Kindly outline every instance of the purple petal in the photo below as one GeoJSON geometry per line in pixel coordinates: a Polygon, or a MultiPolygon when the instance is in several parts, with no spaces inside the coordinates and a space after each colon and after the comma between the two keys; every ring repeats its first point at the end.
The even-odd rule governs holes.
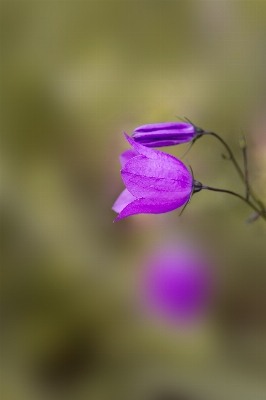
{"type": "Polygon", "coordinates": [[[189,142],[192,138],[185,137],[181,136],[180,136],[176,139],[177,138],[167,139],[166,138],[164,139],[155,138],[149,139],[138,139],[137,141],[146,147],[152,147],[150,148],[160,147],[164,147],[177,145],[189,142]]]}
{"type": "Polygon", "coordinates": [[[156,249],[149,259],[145,258],[145,262],[142,275],[140,277],[140,286],[143,293],[143,304],[147,311],[157,318],[162,318],[166,322],[188,324],[196,322],[202,318],[209,308],[216,286],[216,280],[211,267],[210,259],[192,244],[187,243],[170,243],[160,249],[156,249]]]}
{"type": "Polygon", "coordinates": [[[176,135],[177,133],[190,134],[195,133],[195,128],[192,124],[188,123],[178,122],[162,122],[164,123],[160,123],[148,124],[137,127],[133,132],[133,137],[137,136],[137,133],[154,133],[156,132],[161,133],[163,132],[167,134],[172,133],[176,135]]]}
{"type": "Polygon", "coordinates": [[[137,142],[145,146],[150,147],[155,147],[168,146],[180,144],[188,142],[192,140],[196,134],[196,129],[193,125],[188,123],[174,122],[169,122],[165,123],[161,123],[144,125],[139,127],[134,130],[132,134],[132,138],[137,142]]]}
{"type": "Polygon", "coordinates": [[[173,201],[182,194],[182,197],[187,200],[191,194],[192,186],[192,176],[184,164],[180,161],[162,152],[162,156],[155,160],[147,158],[143,156],[137,156],[130,160],[121,171],[123,182],[128,189],[135,197],[139,198],[146,197],[167,198],[171,201],[173,201]]]}
{"type": "Polygon", "coordinates": [[[142,145],[136,142],[124,132],[124,134],[127,140],[132,147],[140,154],[148,158],[149,159],[154,159],[163,158],[163,159],[165,163],[166,159],[172,159],[183,165],[185,165],[184,164],[173,156],[161,151],[152,149],[142,145]]]}
{"type": "Polygon", "coordinates": [[[112,208],[115,212],[119,213],[130,203],[136,199],[126,188],[119,196],[114,204],[112,208]]]}
{"type": "Polygon", "coordinates": [[[129,149],[125,151],[119,156],[120,162],[120,163],[122,167],[123,168],[126,163],[132,158],[138,155],[139,153],[137,152],[133,149],[129,149]]]}
{"type": "Polygon", "coordinates": [[[158,158],[158,155],[159,151],[148,148],[136,142],[124,132],[125,137],[129,143],[138,153],[147,157],[147,158],[154,159],[158,158]]]}
{"type": "Polygon", "coordinates": [[[165,198],[163,202],[155,198],[140,198],[142,199],[137,199],[132,202],[125,207],[120,213],[117,217],[114,222],[131,215],[137,214],[148,213],[157,214],[169,212],[174,210],[184,204],[184,198],[175,199],[177,200],[174,202],[170,202],[165,198]]]}

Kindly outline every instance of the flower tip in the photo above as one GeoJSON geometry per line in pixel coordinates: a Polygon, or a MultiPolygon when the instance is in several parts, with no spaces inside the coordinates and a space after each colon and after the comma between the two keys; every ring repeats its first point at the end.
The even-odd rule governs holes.
{"type": "Polygon", "coordinates": [[[132,147],[134,143],[134,140],[125,132],[123,132],[126,139],[129,143],[132,147]]]}
{"type": "MultiPolygon", "coordinates": [[[[117,216],[113,221],[113,223],[117,222],[118,217],[120,215],[117,215],[117,216]]],[[[111,209],[114,211],[115,211],[113,208],[111,209]]]]}
{"type": "Polygon", "coordinates": [[[113,221],[113,223],[115,223],[121,219],[123,218],[120,217],[120,213],[113,221]]]}

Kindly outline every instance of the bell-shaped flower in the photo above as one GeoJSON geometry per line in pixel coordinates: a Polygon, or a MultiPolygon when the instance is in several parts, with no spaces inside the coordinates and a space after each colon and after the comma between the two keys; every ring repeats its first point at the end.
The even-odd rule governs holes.
{"type": "Polygon", "coordinates": [[[125,134],[127,140],[133,148],[123,153],[120,157],[122,165],[121,175],[126,188],[120,195],[113,206],[113,210],[119,214],[115,221],[135,214],[148,213],[156,214],[170,212],[186,204],[189,200],[193,192],[200,190],[200,183],[194,181],[191,173],[185,165],[181,161],[166,153],[148,148],[140,144],[135,142],[132,138],[125,134]],[[196,182],[198,188],[194,187],[196,182]]]}
{"type": "Polygon", "coordinates": [[[162,123],[158,123],[143,125],[135,129],[132,133],[132,138],[137,142],[147,147],[161,147],[168,146],[177,145],[189,142],[196,138],[200,137],[204,132],[202,129],[197,127],[190,123],[180,122],[164,122],[162,123]]]}

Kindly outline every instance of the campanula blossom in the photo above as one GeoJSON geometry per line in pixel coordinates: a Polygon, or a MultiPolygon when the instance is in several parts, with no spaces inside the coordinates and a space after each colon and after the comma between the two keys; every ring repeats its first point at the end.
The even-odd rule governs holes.
{"type": "Polygon", "coordinates": [[[148,213],[156,214],[170,212],[186,204],[194,192],[200,190],[201,186],[199,182],[193,180],[192,174],[188,169],[181,161],[170,155],[160,151],[151,149],[135,142],[132,138],[125,134],[127,140],[133,148],[125,152],[119,157],[122,165],[121,175],[126,188],[120,195],[113,206],[113,210],[119,214],[115,221],[135,214],[148,213]]]}
{"type": "Polygon", "coordinates": [[[165,122],[161,123],[156,123],[144,125],[136,128],[132,133],[132,138],[137,142],[147,147],[161,147],[168,146],[177,145],[189,142],[203,135],[204,131],[190,123],[180,122],[165,122]]]}
{"type": "Polygon", "coordinates": [[[182,243],[165,245],[155,251],[145,262],[140,274],[139,280],[139,284],[143,308],[151,315],[158,317],[170,322],[179,323],[188,323],[195,322],[207,312],[214,294],[215,279],[213,271],[210,267],[210,262],[209,258],[196,248],[182,243]]]}

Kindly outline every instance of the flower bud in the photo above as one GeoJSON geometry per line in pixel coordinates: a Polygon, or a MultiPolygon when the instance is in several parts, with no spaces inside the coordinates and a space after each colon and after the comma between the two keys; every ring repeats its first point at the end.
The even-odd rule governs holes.
{"type": "Polygon", "coordinates": [[[132,133],[132,138],[137,142],[147,147],[160,147],[176,145],[189,142],[196,137],[200,137],[204,132],[201,128],[195,127],[192,123],[176,122],[165,122],[161,123],[158,123],[143,125],[135,129],[132,133]]]}

